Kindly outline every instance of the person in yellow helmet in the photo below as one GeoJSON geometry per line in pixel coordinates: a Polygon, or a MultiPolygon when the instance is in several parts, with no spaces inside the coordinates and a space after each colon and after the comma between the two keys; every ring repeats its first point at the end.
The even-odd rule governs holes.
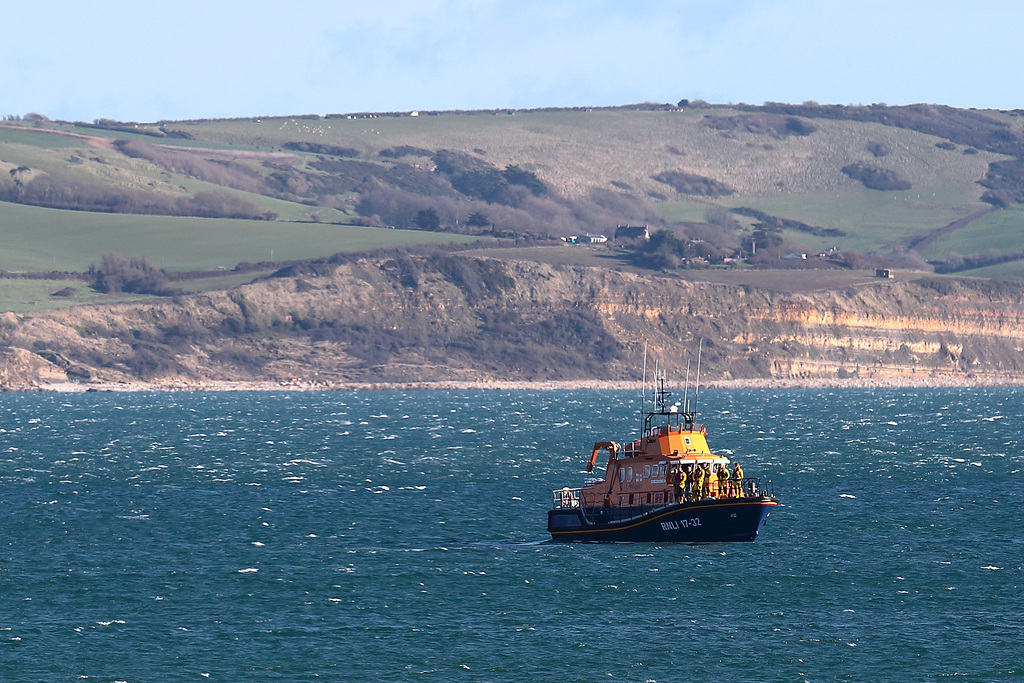
{"type": "Polygon", "coordinates": [[[703,496],[704,476],[704,471],[702,466],[698,464],[695,466],[693,474],[693,490],[695,498],[700,498],[703,496]]]}
{"type": "Polygon", "coordinates": [[[730,493],[729,488],[729,481],[730,475],[727,467],[724,463],[719,465],[717,474],[718,480],[718,494],[719,498],[728,497],[730,493]]]}
{"type": "Polygon", "coordinates": [[[682,502],[684,498],[684,494],[687,482],[687,475],[686,470],[680,467],[677,473],[677,481],[675,486],[676,502],[682,502]]]}
{"type": "Polygon", "coordinates": [[[743,470],[739,462],[736,462],[733,469],[732,478],[737,497],[744,497],[743,486],[743,479],[744,475],[743,470]]]}

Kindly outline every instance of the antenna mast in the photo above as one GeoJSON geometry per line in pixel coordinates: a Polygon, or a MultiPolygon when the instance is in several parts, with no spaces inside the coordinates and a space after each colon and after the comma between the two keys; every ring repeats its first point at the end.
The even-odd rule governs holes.
{"type": "MultiPolygon", "coordinates": [[[[655,397],[654,396],[655,404],[655,410],[659,410],[663,405],[662,397],[658,390],[659,386],[659,382],[661,382],[659,363],[660,359],[656,359],[655,368],[655,385],[654,389],[655,397]]],[[[663,386],[662,382],[661,386],[663,386]]]]}
{"type": "Polygon", "coordinates": [[[688,388],[690,368],[690,361],[688,358],[686,369],[686,377],[684,385],[683,412],[688,412],[688,388]]]}
{"type": "Polygon", "coordinates": [[[702,343],[702,338],[699,342],[695,389],[694,412],[696,415],[699,396],[699,391],[700,369],[701,365],[702,343]]]}
{"type": "Polygon", "coordinates": [[[645,418],[645,401],[646,379],[647,353],[647,344],[645,341],[644,347],[642,381],[642,392],[641,415],[641,430],[642,432],[645,418]]]}

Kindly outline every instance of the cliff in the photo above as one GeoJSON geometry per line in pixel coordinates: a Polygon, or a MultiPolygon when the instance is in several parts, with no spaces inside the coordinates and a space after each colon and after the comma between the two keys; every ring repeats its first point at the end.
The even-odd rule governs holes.
{"type": "Polygon", "coordinates": [[[637,380],[646,344],[649,368],[656,364],[674,380],[696,372],[698,341],[702,341],[701,375],[704,382],[762,382],[923,384],[1024,383],[1024,284],[930,278],[899,282],[884,280],[836,291],[789,293],[584,267],[567,267],[464,256],[400,257],[340,264],[314,263],[238,289],[143,303],[79,308],[29,316],[0,315],[0,386],[7,389],[46,388],[69,382],[82,386],[143,384],[147,386],[192,387],[259,382],[266,386],[334,387],[519,382],[620,382],[637,380]]]}

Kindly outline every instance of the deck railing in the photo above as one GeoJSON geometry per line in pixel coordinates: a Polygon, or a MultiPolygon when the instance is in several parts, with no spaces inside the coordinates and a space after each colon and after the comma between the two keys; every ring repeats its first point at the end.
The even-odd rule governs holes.
{"type": "MultiPolygon", "coordinates": [[[[651,504],[641,503],[628,507],[615,506],[605,509],[598,500],[591,500],[582,498],[582,488],[565,488],[553,490],[553,509],[573,509],[582,508],[587,518],[593,520],[596,516],[607,519],[607,515],[614,515],[614,521],[629,519],[675,504],[675,502],[660,504],[651,504]]],[[[718,496],[717,482],[711,488],[710,494],[707,498],[720,498],[737,499],[757,497],[774,497],[774,485],[770,479],[762,486],[760,478],[743,478],[742,483],[742,492],[738,496],[733,483],[727,490],[726,495],[718,496]]],[[[706,498],[688,487],[680,502],[692,502],[706,498]]],[[[672,499],[671,489],[667,496],[672,499]]]]}
{"type": "Polygon", "coordinates": [[[552,492],[553,496],[553,509],[576,508],[580,508],[580,500],[581,488],[572,489],[568,487],[561,489],[557,489],[552,492]]]}

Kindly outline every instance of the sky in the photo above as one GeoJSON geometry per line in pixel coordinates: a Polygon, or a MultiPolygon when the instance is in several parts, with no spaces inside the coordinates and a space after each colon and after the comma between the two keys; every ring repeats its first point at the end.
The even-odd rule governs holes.
{"type": "Polygon", "coordinates": [[[170,2],[107,0],[53,4],[0,0],[0,116],[40,113],[53,119],[88,122],[99,118],[143,122],[169,120],[373,112],[596,106],[702,99],[712,103],[908,104],[922,102],[960,107],[1024,109],[1024,8],[1017,0],[934,1],[868,0],[331,0],[177,0],[170,2]]]}

